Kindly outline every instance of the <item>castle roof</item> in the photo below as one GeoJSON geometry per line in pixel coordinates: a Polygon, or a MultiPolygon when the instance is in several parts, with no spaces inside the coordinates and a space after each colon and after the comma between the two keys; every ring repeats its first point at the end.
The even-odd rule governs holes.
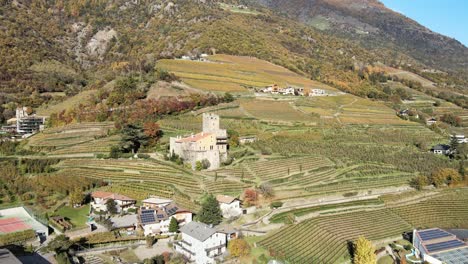
{"type": "Polygon", "coordinates": [[[197,134],[189,136],[189,137],[179,139],[176,141],[177,143],[192,142],[196,142],[200,140],[213,135],[212,133],[211,133],[202,132],[197,134]]]}

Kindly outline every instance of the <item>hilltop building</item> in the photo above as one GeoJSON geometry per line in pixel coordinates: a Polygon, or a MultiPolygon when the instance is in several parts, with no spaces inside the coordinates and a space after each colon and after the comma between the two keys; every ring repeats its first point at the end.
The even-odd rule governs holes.
{"type": "Polygon", "coordinates": [[[17,108],[16,111],[16,131],[18,134],[27,135],[31,135],[43,129],[43,127],[45,123],[45,117],[41,117],[34,115],[28,115],[26,106],[21,108],[17,108]]]}
{"type": "Polygon", "coordinates": [[[182,138],[183,137],[170,138],[170,155],[177,155],[192,166],[194,170],[197,162],[208,161],[207,169],[216,169],[220,167],[221,163],[227,159],[228,148],[227,139],[227,133],[225,129],[220,129],[220,120],[219,116],[211,113],[203,113],[203,119],[202,132],[182,138]]]}
{"type": "Polygon", "coordinates": [[[464,242],[451,233],[438,228],[432,228],[434,229],[418,230],[413,230],[413,245],[417,253],[423,261],[432,264],[443,264],[441,263],[449,264],[468,263],[468,244],[464,242]]]}

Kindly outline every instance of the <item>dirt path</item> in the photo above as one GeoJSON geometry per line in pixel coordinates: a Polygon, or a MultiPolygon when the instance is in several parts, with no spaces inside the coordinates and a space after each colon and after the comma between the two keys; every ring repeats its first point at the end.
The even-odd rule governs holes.
{"type": "Polygon", "coordinates": [[[339,106],[336,113],[332,116],[337,119],[337,120],[340,124],[342,123],[339,117],[341,113],[341,111],[344,107],[353,105],[353,104],[357,102],[357,101],[356,97],[352,102],[348,104],[344,104],[339,106]]]}

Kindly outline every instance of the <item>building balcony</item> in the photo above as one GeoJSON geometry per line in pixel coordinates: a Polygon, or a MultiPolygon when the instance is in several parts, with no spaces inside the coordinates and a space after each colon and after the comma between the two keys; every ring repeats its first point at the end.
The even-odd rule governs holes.
{"type": "Polygon", "coordinates": [[[176,246],[185,252],[186,252],[192,256],[196,255],[195,254],[195,253],[186,248],[183,243],[180,243],[183,241],[175,241],[174,244],[176,246]]]}

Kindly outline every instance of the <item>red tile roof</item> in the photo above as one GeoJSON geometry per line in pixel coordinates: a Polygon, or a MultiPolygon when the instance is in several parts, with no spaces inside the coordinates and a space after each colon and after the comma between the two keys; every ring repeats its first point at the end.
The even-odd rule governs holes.
{"type": "Polygon", "coordinates": [[[188,142],[196,142],[207,137],[212,136],[212,133],[208,133],[202,132],[185,138],[182,138],[175,141],[179,143],[188,142]]]}
{"type": "Polygon", "coordinates": [[[11,233],[29,229],[33,228],[27,224],[22,220],[19,218],[14,218],[16,217],[12,218],[8,218],[0,219],[0,234],[5,233],[11,233]]]}
{"type": "Polygon", "coordinates": [[[117,200],[130,201],[135,201],[135,199],[122,195],[108,192],[100,191],[94,191],[91,196],[94,198],[109,199],[117,200]]]}
{"type": "Polygon", "coordinates": [[[217,195],[216,198],[218,202],[223,203],[229,204],[236,200],[237,198],[231,196],[225,195],[217,195]]]}

